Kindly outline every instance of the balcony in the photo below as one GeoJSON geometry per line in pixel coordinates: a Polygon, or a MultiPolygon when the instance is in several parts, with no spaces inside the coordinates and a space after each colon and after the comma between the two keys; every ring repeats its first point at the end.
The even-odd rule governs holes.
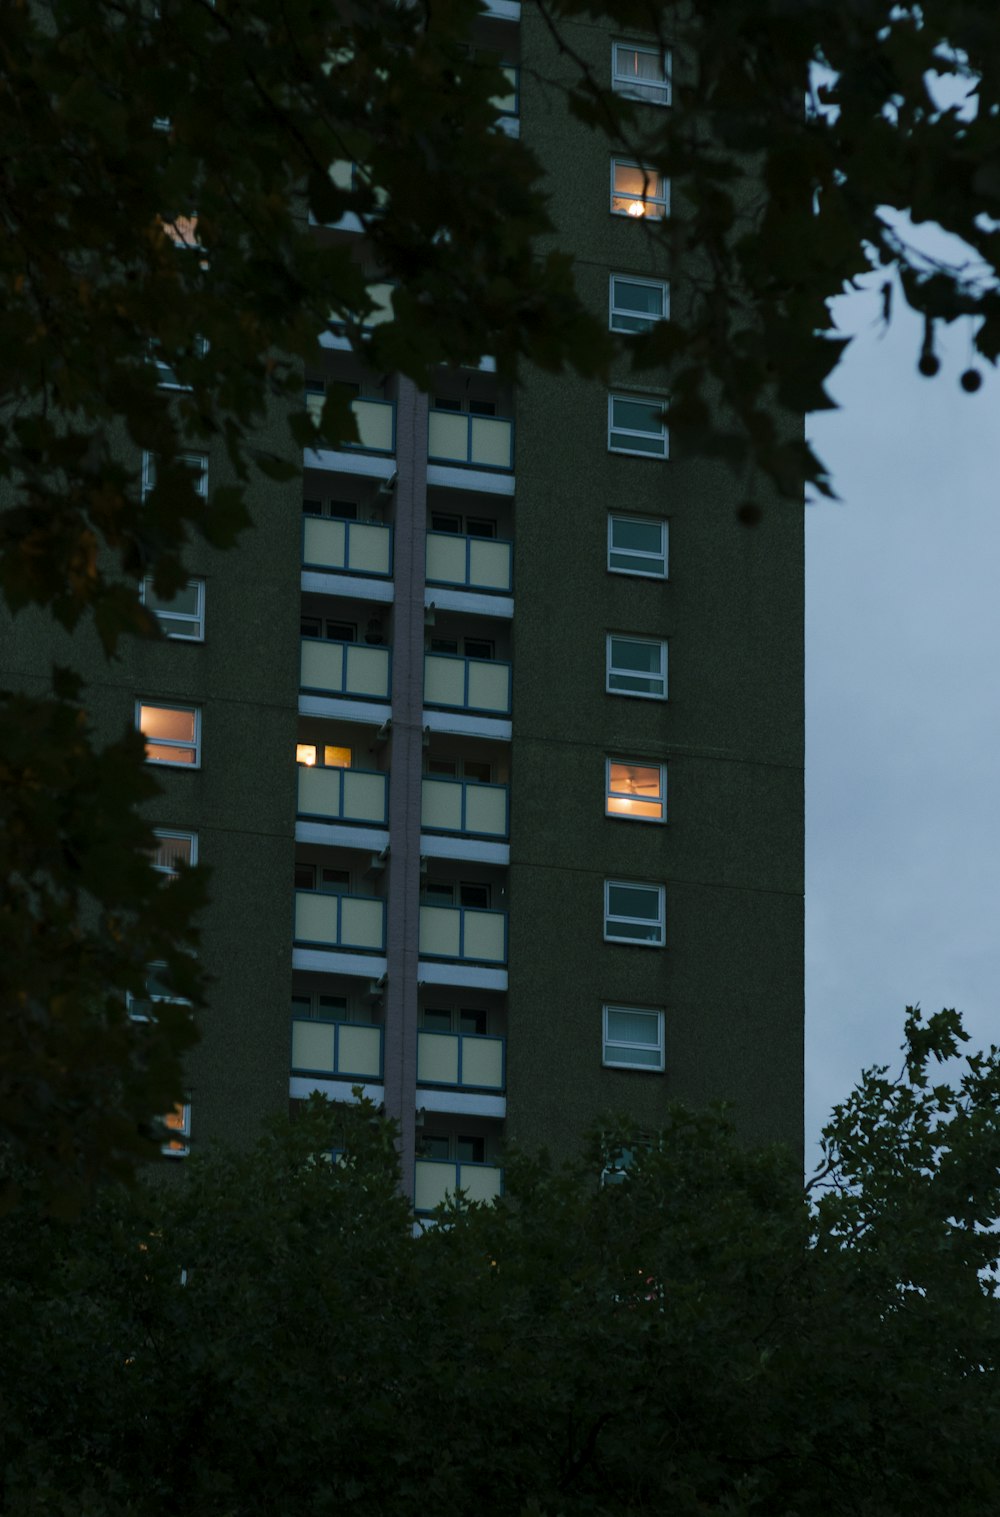
{"type": "Polygon", "coordinates": [[[482,1163],[453,1161],[441,1159],[417,1159],[415,1165],[414,1210],[419,1213],[431,1212],[459,1188],[464,1192],[467,1200],[474,1202],[492,1202],[503,1194],[503,1170],[499,1167],[482,1163]]]}
{"type": "Polygon", "coordinates": [[[511,708],[511,666],[505,662],[441,653],[427,653],[424,662],[424,705],[490,714],[509,715],[511,708]]]}
{"type": "Polygon", "coordinates": [[[495,417],[475,415],[449,410],[431,410],[429,414],[428,435],[428,458],[430,462],[458,464],[474,468],[510,472],[513,468],[513,420],[495,417]]]}
{"type": "Polygon", "coordinates": [[[435,958],[481,964],[504,965],[507,961],[507,913],[474,908],[425,904],[420,906],[419,927],[419,954],[435,958]]]}
{"type": "Polygon", "coordinates": [[[426,578],[428,583],[453,586],[480,591],[510,593],[512,586],[512,543],[508,541],[451,533],[427,532],[426,557],[426,578]]]}
{"type": "Polygon", "coordinates": [[[381,1081],[383,1065],[382,1027],[344,1022],[294,1019],[292,1023],[292,1047],[291,1060],[293,1073],[376,1081],[381,1081]]]}
{"type": "Polygon", "coordinates": [[[303,519],[303,540],[302,561],[304,568],[369,576],[390,577],[392,570],[392,529],[385,525],[306,515],[303,519]]]}
{"type": "Polygon", "coordinates": [[[300,674],[300,689],[321,694],[347,696],[368,700],[384,701],[388,699],[391,686],[391,657],[389,648],[303,637],[301,641],[300,674]]]}
{"type": "Polygon", "coordinates": [[[328,892],[297,890],[295,894],[294,937],[296,943],[309,946],[381,953],[385,952],[385,903],[382,899],[328,892]]]}
{"type": "Polygon", "coordinates": [[[509,832],[508,801],[508,786],[459,779],[423,777],[422,785],[421,828],[430,831],[506,840],[509,832]]]}
{"type": "Polygon", "coordinates": [[[327,821],[337,821],[385,827],[388,819],[388,776],[381,772],[345,768],[300,766],[298,770],[298,789],[297,812],[299,817],[327,821]]]}
{"type": "Polygon", "coordinates": [[[505,1038],[480,1035],[420,1030],[418,1034],[417,1067],[417,1084],[445,1086],[468,1090],[503,1092],[505,1084],[505,1038]]]}
{"type": "MultiPolygon", "coordinates": [[[[351,405],[358,433],[358,441],[342,441],[339,447],[365,452],[392,455],[395,451],[395,406],[393,402],[375,399],[353,398],[351,405]]],[[[305,402],[308,413],[318,422],[325,400],[324,394],[316,391],[306,393],[305,402]]]]}

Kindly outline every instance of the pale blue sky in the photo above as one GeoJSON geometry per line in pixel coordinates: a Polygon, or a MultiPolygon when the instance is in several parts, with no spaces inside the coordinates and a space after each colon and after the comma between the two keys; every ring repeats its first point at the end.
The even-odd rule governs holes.
{"type": "Polygon", "coordinates": [[[862,1065],[898,1062],[904,1006],[918,1001],[926,1012],[957,1005],[977,1042],[1000,1041],[1000,807],[997,796],[1000,716],[1000,383],[990,372],[974,397],[960,391],[958,377],[970,362],[968,329],[952,331],[941,345],[942,372],[932,381],[916,374],[921,326],[908,316],[881,334],[878,296],[861,293],[839,303],[838,324],[863,333],[830,386],[844,409],[810,419],[810,436],[832,470],[840,501],[807,507],[807,1166],[825,1113],[847,1092],[862,1065]]]}

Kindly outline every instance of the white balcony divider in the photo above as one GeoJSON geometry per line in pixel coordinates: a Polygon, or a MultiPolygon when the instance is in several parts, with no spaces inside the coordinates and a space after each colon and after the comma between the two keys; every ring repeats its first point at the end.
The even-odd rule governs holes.
{"type": "Polygon", "coordinates": [[[420,1084],[443,1085],[481,1090],[502,1091],[504,1087],[504,1038],[474,1034],[460,1034],[420,1030],[418,1034],[417,1080],[420,1084]]]}
{"type": "Polygon", "coordinates": [[[421,826],[429,830],[505,839],[508,835],[508,790],[506,786],[439,777],[423,777],[421,826]]]}
{"type": "Polygon", "coordinates": [[[292,1019],[292,1071],[346,1077],[354,1077],[379,1081],[382,1077],[382,1028],[378,1026],[345,1022],[292,1019]]]}
{"type": "Polygon", "coordinates": [[[310,568],[386,577],[391,574],[392,552],[392,532],[389,526],[376,523],[368,523],[305,515],[303,519],[303,565],[310,568]]]}
{"type": "Polygon", "coordinates": [[[300,688],[329,694],[354,696],[363,699],[388,700],[390,688],[390,653],[389,648],[308,638],[301,640],[300,688]]]}
{"type": "Polygon", "coordinates": [[[299,890],[295,892],[295,942],[362,951],[385,952],[385,903],[382,899],[323,892],[299,890]]]}
{"type": "Polygon", "coordinates": [[[513,423],[510,419],[472,415],[462,412],[431,410],[429,414],[428,435],[428,456],[429,460],[510,472],[513,467],[513,423]]]}
{"type": "Polygon", "coordinates": [[[387,824],[388,776],[380,772],[348,769],[299,766],[297,815],[383,826],[387,824]]]}
{"type": "Polygon", "coordinates": [[[472,589],[510,593],[512,586],[512,542],[451,533],[427,532],[426,577],[428,582],[465,587],[472,589]]]}
{"type": "Polygon", "coordinates": [[[417,1158],[415,1166],[414,1211],[431,1212],[457,1189],[462,1189],[469,1201],[490,1202],[499,1198],[503,1191],[503,1172],[501,1168],[487,1164],[461,1163],[455,1161],[417,1158]]]}
{"type": "Polygon", "coordinates": [[[506,715],[510,713],[511,668],[508,663],[441,653],[426,653],[424,663],[424,703],[428,705],[506,715]]]}
{"type": "Polygon", "coordinates": [[[479,963],[505,964],[507,957],[506,929],[507,923],[506,913],[454,906],[421,905],[419,924],[419,952],[426,956],[479,963]]]}

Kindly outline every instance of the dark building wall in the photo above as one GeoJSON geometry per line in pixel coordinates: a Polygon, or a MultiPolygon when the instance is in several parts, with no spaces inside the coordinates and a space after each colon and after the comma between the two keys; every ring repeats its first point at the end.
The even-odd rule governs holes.
{"type": "MultiPolygon", "coordinates": [[[[607,388],[572,378],[531,373],[518,401],[512,791],[508,1137],[568,1151],[597,1113],[618,1110],[655,1124],[670,1100],[731,1100],[746,1134],[801,1143],[803,972],[803,525],[801,509],[767,499],[762,525],[750,530],[736,520],[740,482],[717,463],[673,452],[668,461],[611,454],[607,442],[607,388]],[[667,1068],[663,1074],[602,1068],[601,1007],[606,1002],[663,1008],[667,1068]],[[662,949],[603,942],[604,880],[618,878],[666,885],[666,946],[662,949]],[[611,631],[669,640],[669,700],[662,702],[605,693],[605,637],[611,631]],[[669,808],[666,826],[604,816],[605,756],[667,762],[669,808]],[[671,568],[667,582],[608,573],[607,516],[611,510],[667,518],[671,568]]],[[[547,169],[558,239],[575,249],[580,287],[596,312],[607,313],[610,272],[670,278],[673,308],[685,301],[685,268],[672,268],[670,227],[610,215],[610,151],[601,138],[569,119],[558,95],[529,73],[522,79],[522,130],[547,169]]],[[[531,7],[524,7],[522,50],[544,77],[563,67],[531,7]]],[[[566,29],[601,81],[610,80],[611,34],[583,23],[566,29]]],[[[632,375],[622,360],[611,388],[668,396],[669,375],[655,372],[632,375]]]]}

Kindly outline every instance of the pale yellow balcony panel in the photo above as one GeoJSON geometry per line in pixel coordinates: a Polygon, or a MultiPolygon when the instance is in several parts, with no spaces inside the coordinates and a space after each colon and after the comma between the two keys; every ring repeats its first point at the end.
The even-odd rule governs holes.
{"type": "Polygon", "coordinates": [[[301,644],[300,665],[300,686],[305,689],[316,689],[340,694],[344,689],[345,660],[344,656],[346,645],[338,642],[304,639],[301,644]]]}
{"type": "Polygon", "coordinates": [[[387,775],[362,771],[344,770],[343,775],[343,805],[342,816],[345,821],[362,822],[385,825],[387,818],[387,775]]]}
{"type": "Polygon", "coordinates": [[[341,941],[345,946],[365,949],[382,950],[384,946],[384,905],[382,901],[346,896],[342,898],[343,906],[341,922],[341,941]]]}
{"type": "Polygon", "coordinates": [[[346,693],[380,699],[388,698],[390,686],[390,654],[387,648],[350,644],[346,646],[346,693]]]}
{"type": "Polygon", "coordinates": [[[459,958],[461,943],[461,908],[442,906],[421,905],[419,921],[419,953],[450,958],[459,958]]]}
{"type": "Polygon", "coordinates": [[[469,449],[468,416],[461,412],[431,411],[429,417],[428,451],[429,457],[446,461],[467,463],[469,449]]]}
{"type": "Polygon", "coordinates": [[[295,900],[295,940],[334,946],[338,945],[338,906],[336,897],[315,892],[298,891],[295,900]]]}
{"type": "Polygon", "coordinates": [[[292,1068],[332,1075],[335,1071],[335,1029],[333,1024],[295,1019],[292,1024],[292,1068]]]}
{"type": "Polygon", "coordinates": [[[508,542],[472,537],[469,548],[470,566],[468,583],[473,587],[509,591],[512,586],[512,545],[508,542]]]}
{"type": "Polygon", "coordinates": [[[453,1191],[456,1177],[454,1165],[432,1161],[417,1159],[415,1165],[414,1209],[419,1212],[433,1211],[444,1201],[450,1189],[453,1191]]]}
{"type": "Polygon", "coordinates": [[[473,910],[465,910],[463,954],[462,959],[494,963],[506,963],[506,919],[504,913],[473,910]]]}
{"type": "Polygon", "coordinates": [[[426,654],[424,665],[424,700],[426,704],[436,704],[461,708],[465,705],[465,660],[447,655],[426,654]]]}
{"type": "Polygon", "coordinates": [[[342,792],[341,771],[300,765],[298,769],[298,786],[297,809],[299,814],[338,818],[342,816],[342,792]]]}
{"type": "Polygon", "coordinates": [[[459,1038],[456,1034],[419,1031],[418,1036],[417,1080],[428,1084],[457,1085],[459,1081],[459,1038]]]}
{"type": "Polygon", "coordinates": [[[479,589],[509,592],[512,585],[512,546],[510,542],[455,534],[430,532],[427,536],[426,573],[429,582],[479,589]]]}
{"type": "Polygon", "coordinates": [[[362,399],[354,399],[351,404],[357,426],[359,439],[355,446],[368,451],[392,453],[394,449],[394,405],[386,402],[362,399]]]}
{"type": "Polygon", "coordinates": [[[462,1059],[461,1086],[500,1091],[504,1088],[503,1055],[503,1041],[499,1038],[465,1035],[462,1039],[462,1059]]]}
{"type": "Polygon", "coordinates": [[[340,570],[346,565],[346,521],[310,516],[303,518],[303,562],[317,567],[340,570]]]}
{"type": "Polygon", "coordinates": [[[381,1078],[381,1031],[379,1027],[341,1023],[339,1026],[337,1072],[377,1080],[381,1078]]]}
{"type": "Polygon", "coordinates": [[[491,786],[471,784],[466,786],[466,807],[465,830],[473,834],[504,839],[508,834],[507,801],[507,788],[503,786],[491,786]]]}
{"type": "Polygon", "coordinates": [[[496,1167],[485,1165],[459,1164],[458,1184],[470,1202],[491,1202],[496,1200],[502,1195],[502,1170],[496,1167]]]}
{"type": "Polygon", "coordinates": [[[510,710],[510,669],[507,664],[491,661],[469,659],[468,696],[466,704],[470,709],[507,714],[510,710]]]}
{"type": "Polygon", "coordinates": [[[424,778],[422,782],[421,826],[425,828],[447,831],[458,832],[462,830],[463,788],[461,782],[424,778]]]}
{"type": "Polygon", "coordinates": [[[429,532],[427,536],[426,561],[426,576],[428,580],[457,585],[465,585],[467,581],[467,540],[465,536],[453,533],[429,532]]]}
{"type": "Polygon", "coordinates": [[[471,431],[470,462],[476,466],[510,470],[513,460],[513,427],[511,421],[499,418],[470,416],[471,431]]]}

